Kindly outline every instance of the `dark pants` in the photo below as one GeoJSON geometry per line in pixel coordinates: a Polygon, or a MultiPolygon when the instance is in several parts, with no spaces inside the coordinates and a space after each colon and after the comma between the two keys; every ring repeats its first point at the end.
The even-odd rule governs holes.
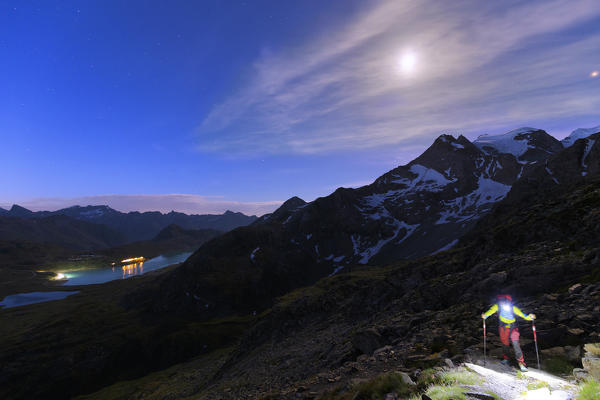
{"type": "Polygon", "coordinates": [[[511,342],[515,353],[515,357],[518,362],[525,364],[523,354],[521,349],[519,343],[520,334],[518,328],[514,327],[500,326],[499,329],[500,338],[503,345],[503,356],[505,360],[509,360],[510,344],[511,342]]]}

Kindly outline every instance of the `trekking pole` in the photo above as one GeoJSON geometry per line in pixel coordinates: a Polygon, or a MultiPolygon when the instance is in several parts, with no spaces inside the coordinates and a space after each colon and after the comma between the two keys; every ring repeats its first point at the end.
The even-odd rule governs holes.
{"type": "Polygon", "coordinates": [[[484,343],[484,366],[486,366],[486,331],[486,326],[485,319],[483,319],[483,325],[484,343]]]}
{"type": "Polygon", "coordinates": [[[535,323],[535,320],[532,319],[532,327],[534,339],[535,346],[536,352],[537,361],[538,369],[542,369],[540,367],[540,362],[538,349],[537,338],[535,323]]]}

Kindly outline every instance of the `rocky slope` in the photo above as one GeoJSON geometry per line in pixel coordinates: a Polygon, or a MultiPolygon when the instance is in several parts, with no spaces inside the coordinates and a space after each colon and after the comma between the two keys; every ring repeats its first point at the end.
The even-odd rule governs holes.
{"type": "MultiPolygon", "coordinates": [[[[465,236],[455,249],[417,260],[398,262],[386,267],[363,269],[322,279],[314,285],[294,291],[280,298],[244,335],[240,342],[219,365],[219,369],[207,378],[205,363],[200,359],[145,383],[127,383],[136,388],[132,395],[153,399],[168,393],[172,398],[187,397],[202,399],[240,399],[271,398],[278,399],[317,398],[342,399],[362,384],[391,371],[405,372],[418,382],[426,368],[468,361],[477,362],[482,354],[481,311],[486,309],[497,293],[510,291],[524,312],[535,312],[538,316],[537,327],[543,369],[560,374],[581,366],[582,345],[600,341],[600,237],[600,157],[588,162],[589,175],[583,176],[578,168],[565,183],[555,184],[543,176],[544,166],[531,175],[553,184],[533,198],[525,193],[513,193],[478,223],[472,235],[465,236]],[[185,377],[199,375],[201,383],[196,386],[182,385],[185,377]]],[[[522,347],[529,365],[536,365],[530,322],[521,321],[522,347]]],[[[488,323],[489,355],[494,360],[501,355],[494,317],[488,323]]],[[[577,149],[555,157],[549,163],[579,159],[577,149]]],[[[108,389],[88,398],[107,398],[108,389]]]]}
{"type": "Polygon", "coordinates": [[[562,152],[561,143],[543,131],[525,128],[501,137],[503,143],[511,140],[520,150],[511,154],[509,146],[492,151],[491,142],[498,143],[498,138],[473,144],[464,137],[441,136],[420,156],[406,165],[395,168],[377,179],[372,184],[356,189],[340,188],[330,195],[308,203],[293,197],[273,214],[264,216],[248,227],[237,229],[202,247],[180,268],[164,280],[156,309],[184,309],[194,311],[207,318],[220,314],[264,309],[272,304],[272,299],[294,288],[311,284],[319,278],[350,270],[358,266],[384,264],[394,260],[415,258],[432,254],[452,247],[483,216],[510,191],[512,185],[556,151],[562,152]]]}
{"type": "MultiPolygon", "coordinates": [[[[582,344],[600,341],[600,187],[600,157],[593,156],[600,148],[594,146],[588,155],[587,175],[581,176],[581,157],[587,143],[577,143],[570,152],[557,155],[549,160],[550,167],[571,161],[580,167],[571,170],[570,178],[559,184],[544,175],[544,165],[534,171],[531,176],[552,184],[533,199],[526,193],[514,192],[489,215],[480,221],[472,234],[464,237],[457,249],[415,261],[397,263],[386,268],[366,269],[321,280],[316,285],[287,294],[250,330],[222,368],[198,394],[198,398],[251,398],[269,393],[275,398],[312,398],[329,390],[349,390],[358,379],[393,370],[409,372],[444,363],[444,358],[451,358],[454,362],[479,358],[482,352],[480,312],[488,307],[496,293],[511,292],[524,311],[536,313],[543,368],[565,373],[580,365],[582,344]]],[[[530,324],[523,321],[521,327],[523,350],[531,365],[535,359],[530,324]]],[[[492,356],[499,357],[500,346],[492,319],[489,328],[492,356]]]]}
{"type": "Polygon", "coordinates": [[[228,211],[220,215],[189,215],[173,211],[166,214],[158,212],[135,212],[123,213],[106,206],[75,206],[51,212],[47,211],[33,212],[17,205],[13,205],[10,210],[0,210],[0,215],[24,218],[40,218],[59,215],[65,216],[79,220],[106,226],[120,233],[124,239],[120,244],[143,240],[150,240],[163,229],[172,224],[178,225],[185,229],[210,229],[222,231],[227,231],[250,224],[256,220],[257,216],[247,216],[241,213],[236,213],[228,211]]]}

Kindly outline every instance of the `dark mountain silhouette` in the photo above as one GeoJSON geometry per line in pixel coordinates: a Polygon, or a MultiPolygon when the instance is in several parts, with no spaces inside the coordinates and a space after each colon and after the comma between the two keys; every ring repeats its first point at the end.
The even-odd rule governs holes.
{"type": "Polygon", "coordinates": [[[120,244],[151,239],[167,226],[174,224],[186,229],[196,230],[201,229],[210,229],[222,231],[228,231],[238,227],[248,225],[256,220],[257,216],[247,216],[242,213],[227,211],[223,214],[217,215],[189,215],[173,211],[166,214],[158,212],[135,212],[123,213],[106,206],[75,206],[51,212],[47,211],[33,212],[17,205],[13,205],[11,209],[2,215],[26,218],[40,218],[59,215],[67,216],[79,220],[106,226],[122,234],[123,240],[120,244]]]}
{"type": "MultiPolygon", "coordinates": [[[[74,250],[91,250],[111,247],[123,243],[125,239],[120,233],[106,226],[78,220],[62,215],[55,215],[50,217],[36,218],[0,217],[0,240],[18,242],[50,243],[74,250]]],[[[16,209],[21,213],[20,207],[16,209]]]]}

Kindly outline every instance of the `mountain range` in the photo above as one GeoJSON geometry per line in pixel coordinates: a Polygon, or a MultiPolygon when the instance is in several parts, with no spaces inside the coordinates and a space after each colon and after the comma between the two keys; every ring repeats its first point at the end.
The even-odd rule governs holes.
{"type": "Polygon", "coordinates": [[[369,265],[380,265],[403,259],[412,259],[437,253],[452,248],[485,215],[511,192],[524,193],[582,178],[595,171],[599,144],[595,134],[600,128],[589,129],[584,136],[579,129],[562,143],[541,129],[521,128],[502,135],[483,135],[473,142],[462,136],[442,135],[421,155],[406,165],[398,167],[377,178],[372,184],[356,189],[340,188],[330,195],[307,203],[296,197],[286,201],[276,212],[261,217],[251,225],[233,230],[203,245],[182,266],[165,277],[156,301],[156,308],[194,311],[208,319],[233,312],[244,313],[267,308],[272,305],[273,299],[295,288],[312,284],[320,278],[369,265]]]}
{"type": "Polygon", "coordinates": [[[171,225],[177,225],[186,230],[198,230],[207,229],[225,232],[241,226],[247,225],[255,221],[257,217],[229,211],[219,215],[189,215],[177,212],[172,212],[165,214],[158,212],[136,212],[122,213],[104,205],[100,206],[75,206],[55,211],[42,211],[34,212],[14,204],[9,210],[0,209],[0,239],[17,239],[35,242],[53,242],[77,249],[89,249],[110,247],[140,241],[150,240],[165,228],[171,225]],[[50,226],[55,226],[60,220],[61,232],[51,233],[50,226]],[[77,230],[82,234],[73,235],[67,239],[68,233],[77,230]],[[94,239],[84,239],[92,235],[94,239]]]}

